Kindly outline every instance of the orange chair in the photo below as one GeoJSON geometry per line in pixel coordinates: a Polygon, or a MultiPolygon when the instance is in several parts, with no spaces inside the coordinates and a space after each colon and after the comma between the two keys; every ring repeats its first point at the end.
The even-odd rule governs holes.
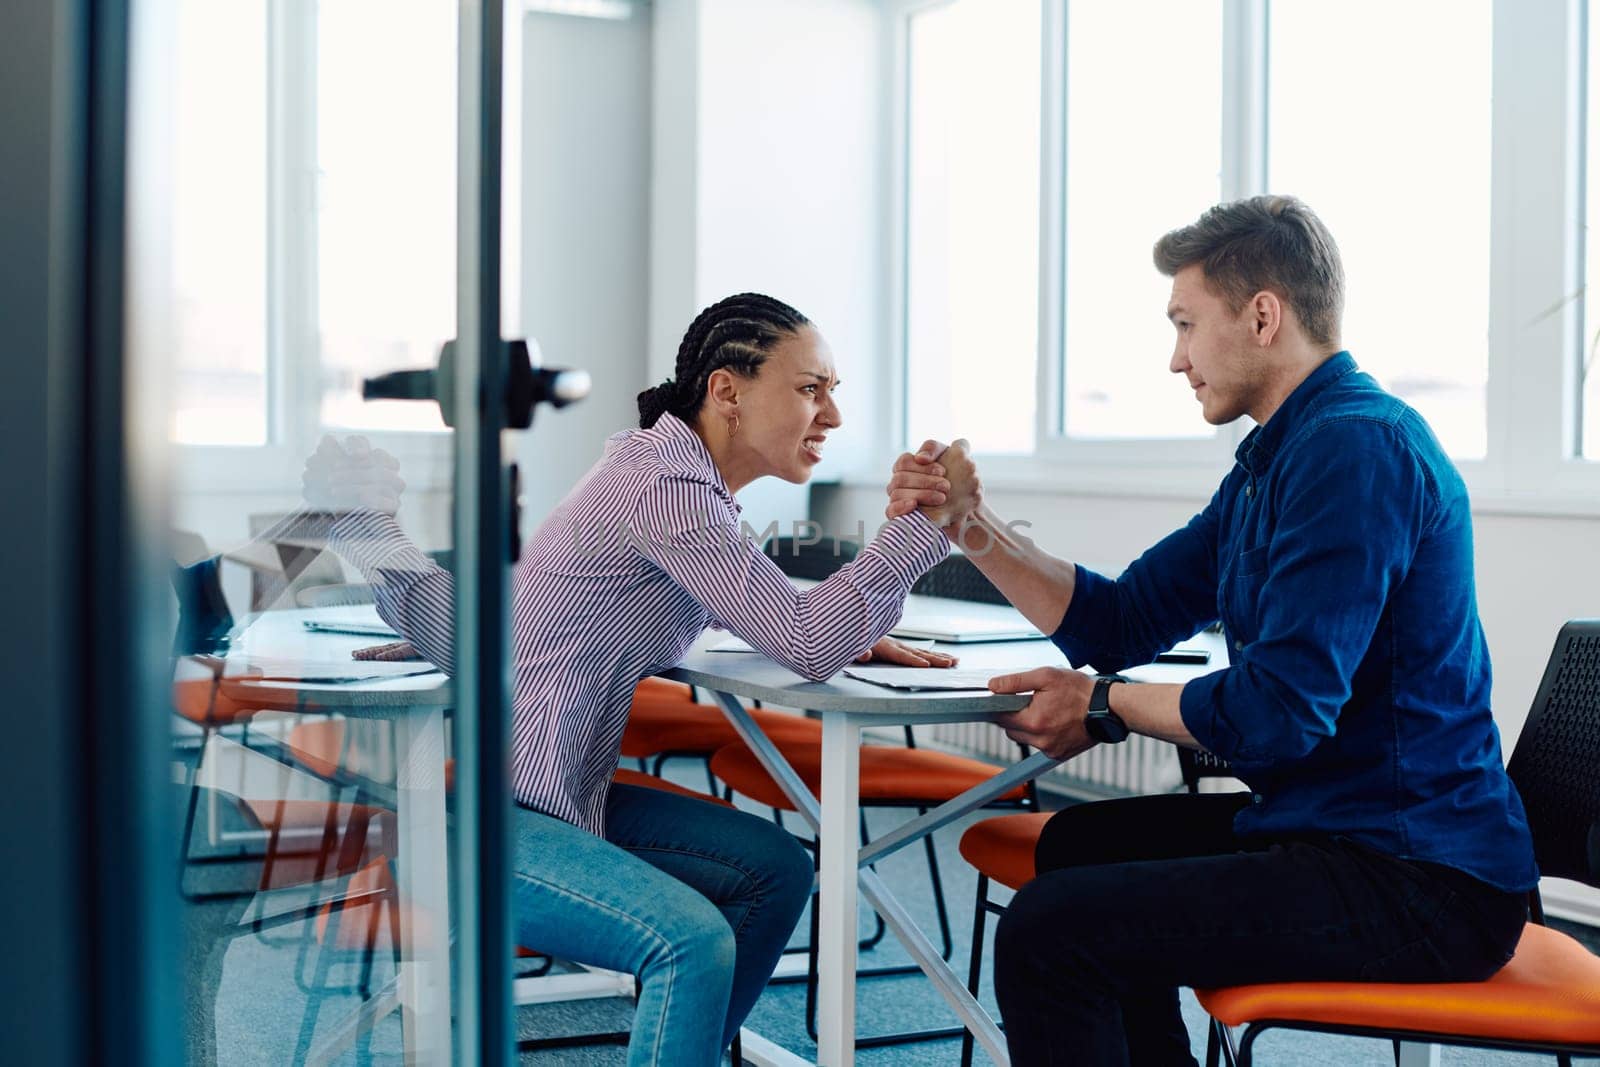
{"type": "MultiPolygon", "coordinates": [[[[192,865],[227,864],[262,858],[260,854],[241,852],[196,856],[191,853],[200,793],[199,768],[211,737],[232,726],[240,729],[239,744],[246,748],[254,748],[269,756],[281,754],[281,747],[275,742],[258,739],[252,747],[248,729],[256,716],[268,711],[293,711],[292,703],[272,700],[271,694],[264,694],[264,699],[245,702],[232,698],[219,674],[221,662],[194,658],[185,661],[206,668],[207,673],[196,677],[183,677],[174,681],[172,688],[172,706],[175,714],[200,729],[200,737],[193,761],[187,769],[185,811],[179,851],[179,891],[187,898],[196,902],[235,894],[231,892],[194,892],[188,889],[185,879],[187,869],[192,865]]],[[[274,833],[269,842],[269,853],[277,844],[277,832],[270,822],[263,821],[263,827],[274,833]]]]}
{"type": "MultiPolygon", "coordinates": [[[[1196,991],[1201,1003],[1216,1021],[1227,1064],[1248,1067],[1258,1034],[1273,1027],[1335,1032],[1426,1043],[1553,1053],[1562,1067],[1569,1067],[1571,1055],[1600,1056],[1600,960],[1572,938],[1545,927],[1537,889],[1531,895],[1531,918],[1512,960],[1489,980],[1475,983],[1278,983],[1196,991]],[[1235,1049],[1229,1026],[1247,1027],[1235,1049]]],[[[1507,769],[1526,807],[1541,873],[1600,887],[1600,645],[1600,620],[1570,621],[1560,631],[1532,707],[1507,769]]]]}
{"type": "MultiPolygon", "coordinates": [[[[860,749],[859,794],[862,809],[861,840],[866,843],[865,809],[869,807],[911,807],[920,814],[994,777],[995,767],[974,759],[916,748],[912,730],[906,729],[906,746],[865,745],[860,749]]],[[[719,750],[711,759],[712,773],[732,790],[780,811],[793,811],[795,807],[752,750],[741,742],[719,750]]],[[[820,796],[822,774],[821,741],[796,741],[773,738],[778,748],[813,795],[820,796]]],[[[923,839],[942,942],[942,955],[949,960],[953,945],[933,838],[930,834],[923,839]]],[[[966,1028],[954,1027],[900,1034],[882,1035],[856,1039],[857,1047],[864,1048],[957,1036],[966,1028]]],[[[808,967],[807,1026],[812,1038],[816,1038],[815,1015],[817,912],[813,905],[808,967]]],[[[991,802],[991,806],[1038,806],[1032,783],[1014,788],[991,802]]],[[[862,969],[859,978],[920,972],[915,965],[862,969]]],[[[881,918],[873,935],[861,943],[868,949],[884,936],[881,918]]]]}
{"type": "MultiPolygon", "coordinates": [[[[740,741],[737,733],[718,706],[695,702],[690,686],[649,677],[637,685],[621,745],[621,756],[637,760],[641,769],[659,777],[666,759],[683,757],[707,760],[720,748],[740,741]]],[[[750,711],[757,724],[769,737],[820,740],[821,724],[799,715],[756,708],[750,711]]],[[[708,767],[707,772],[709,788],[715,794],[718,786],[708,767]]]]}
{"type": "MultiPolygon", "coordinates": [[[[1055,812],[1035,812],[989,817],[971,825],[962,835],[959,844],[960,853],[978,872],[967,989],[976,998],[979,989],[987,915],[1003,915],[1006,908],[989,899],[991,880],[1016,891],[1036,876],[1035,852],[1042,829],[1055,812]]],[[[969,1030],[963,1034],[961,1066],[971,1067],[974,1048],[974,1037],[969,1030]]]]}

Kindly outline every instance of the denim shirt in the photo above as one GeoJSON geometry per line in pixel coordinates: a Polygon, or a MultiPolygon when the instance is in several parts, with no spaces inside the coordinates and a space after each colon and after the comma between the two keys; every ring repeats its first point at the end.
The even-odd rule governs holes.
{"type": "Polygon", "coordinates": [[[1396,856],[1451,866],[1507,891],[1527,890],[1538,880],[1523,804],[1506,774],[1490,705],[1491,665],[1475,602],[1471,522],[1466,486],[1421,417],[1359,370],[1346,351],[1321,364],[1237,450],[1236,463],[1204,511],[1142,555],[1115,582],[1079,566],[1075,593],[1054,640],[1070,660],[1108,671],[1140,663],[1220,618],[1230,641],[1231,666],[1186,684],[1180,697],[1183,722],[1199,743],[1228,762],[1255,795],[1234,824],[1239,835],[1347,837],[1396,856]]]}

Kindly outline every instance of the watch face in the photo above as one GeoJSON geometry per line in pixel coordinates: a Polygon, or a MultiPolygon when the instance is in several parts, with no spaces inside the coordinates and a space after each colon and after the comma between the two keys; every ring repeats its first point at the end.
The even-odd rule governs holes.
{"type": "Polygon", "coordinates": [[[1112,743],[1122,742],[1127,738],[1129,731],[1124,721],[1113,712],[1105,711],[1090,712],[1085,719],[1085,731],[1094,739],[1101,742],[1112,743]]]}

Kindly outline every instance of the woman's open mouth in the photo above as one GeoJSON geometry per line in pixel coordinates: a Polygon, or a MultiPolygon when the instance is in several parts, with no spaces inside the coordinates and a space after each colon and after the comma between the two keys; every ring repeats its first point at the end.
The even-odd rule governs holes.
{"type": "Polygon", "coordinates": [[[806,437],[802,443],[802,449],[812,462],[819,462],[822,458],[823,444],[826,439],[822,436],[806,437]]]}

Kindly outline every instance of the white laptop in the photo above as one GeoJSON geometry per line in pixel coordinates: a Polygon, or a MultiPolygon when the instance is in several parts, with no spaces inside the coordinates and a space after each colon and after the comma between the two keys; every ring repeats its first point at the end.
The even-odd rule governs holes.
{"type": "Polygon", "coordinates": [[[941,598],[914,596],[908,598],[901,620],[890,632],[897,637],[927,639],[949,643],[967,643],[1038,639],[1045,636],[1013,608],[1007,606],[973,603],[941,598]]]}

